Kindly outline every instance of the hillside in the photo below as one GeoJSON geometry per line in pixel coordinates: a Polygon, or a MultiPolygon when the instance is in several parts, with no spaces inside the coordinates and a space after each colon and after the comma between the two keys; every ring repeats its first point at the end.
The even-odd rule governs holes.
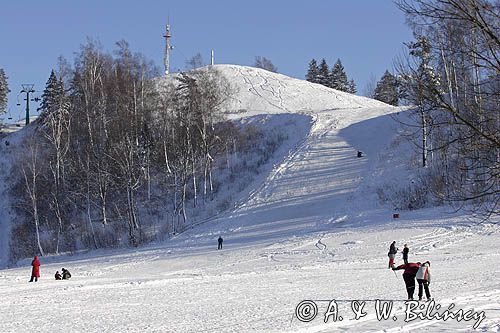
{"type": "MultiPolygon", "coordinates": [[[[474,223],[466,213],[454,212],[446,207],[399,212],[401,219],[392,219],[393,207],[381,201],[376,191],[389,183],[409,181],[412,172],[407,163],[415,153],[401,138],[399,125],[395,118],[404,119],[404,111],[373,100],[340,92],[307,82],[253,68],[233,65],[216,65],[217,69],[237,88],[237,94],[228,111],[234,119],[259,115],[264,118],[275,113],[284,114],[279,127],[295,121],[288,135],[295,135],[293,144],[280,151],[280,156],[272,161],[267,174],[257,176],[248,194],[228,210],[167,241],[138,249],[104,250],[80,255],[42,258],[42,280],[35,285],[26,283],[30,268],[28,260],[20,262],[18,267],[0,271],[0,296],[6,305],[0,316],[0,332],[37,329],[44,332],[59,330],[88,331],[223,332],[331,332],[340,329],[357,332],[376,331],[470,331],[475,321],[458,321],[419,320],[408,323],[403,322],[406,295],[401,274],[387,269],[387,249],[394,239],[400,249],[407,242],[410,248],[410,261],[431,261],[433,278],[431,290],[433,296],[445,309],[452,303],[458,308],[485,311],[486,318],[478,324],[481,331],[500,331],[500,313],[499,250],[496,245],[500,231],[499,225],[474,223]],[[315,300],[319,308],[317,319],[307,323],[300,322],[293,313],[301,300],[315,300]],[[372,303],[375,299],[393,300],[397,320],[377,321],[372,303]],[[331,299],[337,299],[345,321],[323,323],[323,315],[331,299]],[[350,300],[366,300],[367,317],[353,321],[350,300]],[[71,281],[52,281],[52,274],[63,266],[74,274],[71,281]],[[219,234],[224,238],[223,250],[216,250],[219,234]],[[358,150],[365,155],[357,158],[358,150]]],[[[395,263],[403,263],[399,253],[395,263]]]]}

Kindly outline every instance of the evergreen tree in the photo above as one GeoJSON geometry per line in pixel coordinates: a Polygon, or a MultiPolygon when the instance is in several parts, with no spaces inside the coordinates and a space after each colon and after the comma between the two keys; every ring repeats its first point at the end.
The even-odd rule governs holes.
{"type": "Polygon", "coordinates": [[[339,58],[336,63],[334,65],[331,72],[330,77],[330,86],[331,88],[345,92],[349,92],[349,84],[346,73],[345,74],[344,68],[339,58]]]}
{"type": "Polygon", "coordinates": [[[64,95],[64,89],[62,81],[58,79],[55,74],[54,70],[52,70],[43,93],[42,96],[42,101],[39,110],[41,113],[40,117],[43,119],[44,118],[51,113],[57,110],[62,106],[64,95]]]}
{"type": "Polygon", "coordinates": [[[357,88],[355,83],[353,79],[352,78],[349,82],[348,92],[352,94],[356,94],[357,92],[357,88]]]}
{"type": "Polygon", "coordinates": [[[2,114],[6,112],[7,104],[7,95],[10,91],[8,87],[7,77],[3,69],[1,67],[0,70],[0,114],[2,114]]]}
{"type": "Polygon", "coordinates": [[[394,106],[398,106],[398,88],[397,81],[396,77],[386,70],[381,79],[377,84],[375,89],[373,98],[383,102],[394,106]]]}
{"type": "Polygon", "coordinates": [[[318,73],[318,83],[328,87],[332,87],[330,86],[329,73],[329,69],[326,60],[323,58],[320,63],[318,73]]]}
{"type": "Polygon", "coordinates": [[[306,76],[306,80],[313,83],[318,83],[318,77],[319,69],[316,60],[313,58],[309,63],[309,67],[306,76]]]}

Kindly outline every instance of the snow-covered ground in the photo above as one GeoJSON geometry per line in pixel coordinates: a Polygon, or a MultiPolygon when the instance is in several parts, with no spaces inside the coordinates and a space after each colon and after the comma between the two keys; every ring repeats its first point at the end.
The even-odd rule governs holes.
{"type": "Polygon", "coordinates": [[[405,290],[400,271],[395,274],[387,268],[387,252],[390,242],[396,239],[399,249],[406,242],[410,248],[410,261],[430,261],[432,273],[431,293],[444,310],[452,303],[457,309],[484,311],[485,317],[478,329],[482,331],[500,331],[500,250],[498,243],[500,228],[495,224],[473,222],[465,213],[452,213],[450,208],[433,208],[401,213],[401,219],[392,219],[392,209],[379,203],[374,190],[384,182],[376,176],[404,175],[388,153],[397,134],[398,124],[392,119],[401,110],[376,102],[260,70],[237,66],[218,66],[239,88],[239,109],[246,110],[241,116],[263,113],[305,113],[314,120],[310,130],[255,189],[233,209],[189,230],[167,242],[135,250],[98,251],[83,255],[42,258],[42,279],[37,283],[27,283],[30,273],[29,260],[21,261],[17,267],[0,271],[0,332],[32,331],[111,332],[119,331],[142,332],[332,332],[342,330],[361,332],[387,331],[471,331],[475,321],[418,320],[404,323],[405,290]],[[294,314],[297,305],[304,300],[314,300],[318,306],[318,316],[310,322],[300,322],[294,314]],[[374,299],[394,300],[394,310],[389,320],[378,321],[375,316],[374,299]],[[324,323],[322,319],[330,300],[337,300],[343,321],[324,323]],[[353,319],[350,300],[365,300],[367,316],[357,320],[353,319]],[[67,267],[74,275],[70,281],[53,281],[53,272],[67,267]],[[217,250],[217,239],[220,234],[224,239],[224,249],[217,250]],[[356,158],[357,150],[363,151],[366,157],[356,158]]]}

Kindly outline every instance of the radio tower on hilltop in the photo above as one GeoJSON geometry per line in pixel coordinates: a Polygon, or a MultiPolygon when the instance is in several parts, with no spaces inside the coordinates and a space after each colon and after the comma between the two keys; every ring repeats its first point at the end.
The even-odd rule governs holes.
{"type": "Polygon", "coordinates": [[[162,37],[164,37],[166,41],[165,50],[164,61],[165,71],[165,75],[168,75],[169,73],[169,65],[170,52],[173,48],[174,47],[170,44],[171,34],[170,29],[170,25],[171,24],[167,23],[166,28],[166,32],[164,36],[162,37]]]}

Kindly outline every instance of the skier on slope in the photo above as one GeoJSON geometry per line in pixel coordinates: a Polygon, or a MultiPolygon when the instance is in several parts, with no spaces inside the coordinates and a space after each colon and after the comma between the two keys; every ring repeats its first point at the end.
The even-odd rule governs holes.
{"type": "Polygon", "coordinates": [[[402,250],[403,256],[403,260],[406,265],[408,262],[408,257],[409,249],[406,243],[404,246],[403,252],[402,250]]]}
{"type": "Polygon", "coordinates": [[[418,293],[419,299],[420,302],[422,299],[423,293],[423,289],[425,289],[426,297],[428,301],[432,300],[431,295],[429,290],[429,286],[431,278],[430,269],[430,263],[431,262],[427,261],[423,264],[422,264],[417,272],[416,277],[418,283],[419,289],[418,293]]]}
{"type": "Polygon", "coordinates": [[[33,282],[33,281],[37,282],[40,277],[40,263],[38,257],[39,256],[35,256],[31,264],[32,265],[32,269],[31,278],[29,282],[33,282]]]}
{"type": "Polygon", "coordinates": [[[222,249],[223,238],[220,236],[219,235],[218,242],[218,249],[222,249]]]}
{"type": "Polygon", "coordinates": [[[396,270],[404,269],[403,277],[407,291],[408,296],[408,300],[413,300],[413,296],[415,289],[415,278],[420,266],[420,262],[416,262],[418,263],[413,263],[403,264],[399,266],[391,268],[395,271],[396,270]]]}
{"type": "Polygon", "coordinates": [[[390,248],[388,253],[389,261],[389,269],[393,267],[394,265],[394,260],[396,253],[397,255],[398,248],[396,248],[396,241],[393,241],[390,246],[390,248]]]}

